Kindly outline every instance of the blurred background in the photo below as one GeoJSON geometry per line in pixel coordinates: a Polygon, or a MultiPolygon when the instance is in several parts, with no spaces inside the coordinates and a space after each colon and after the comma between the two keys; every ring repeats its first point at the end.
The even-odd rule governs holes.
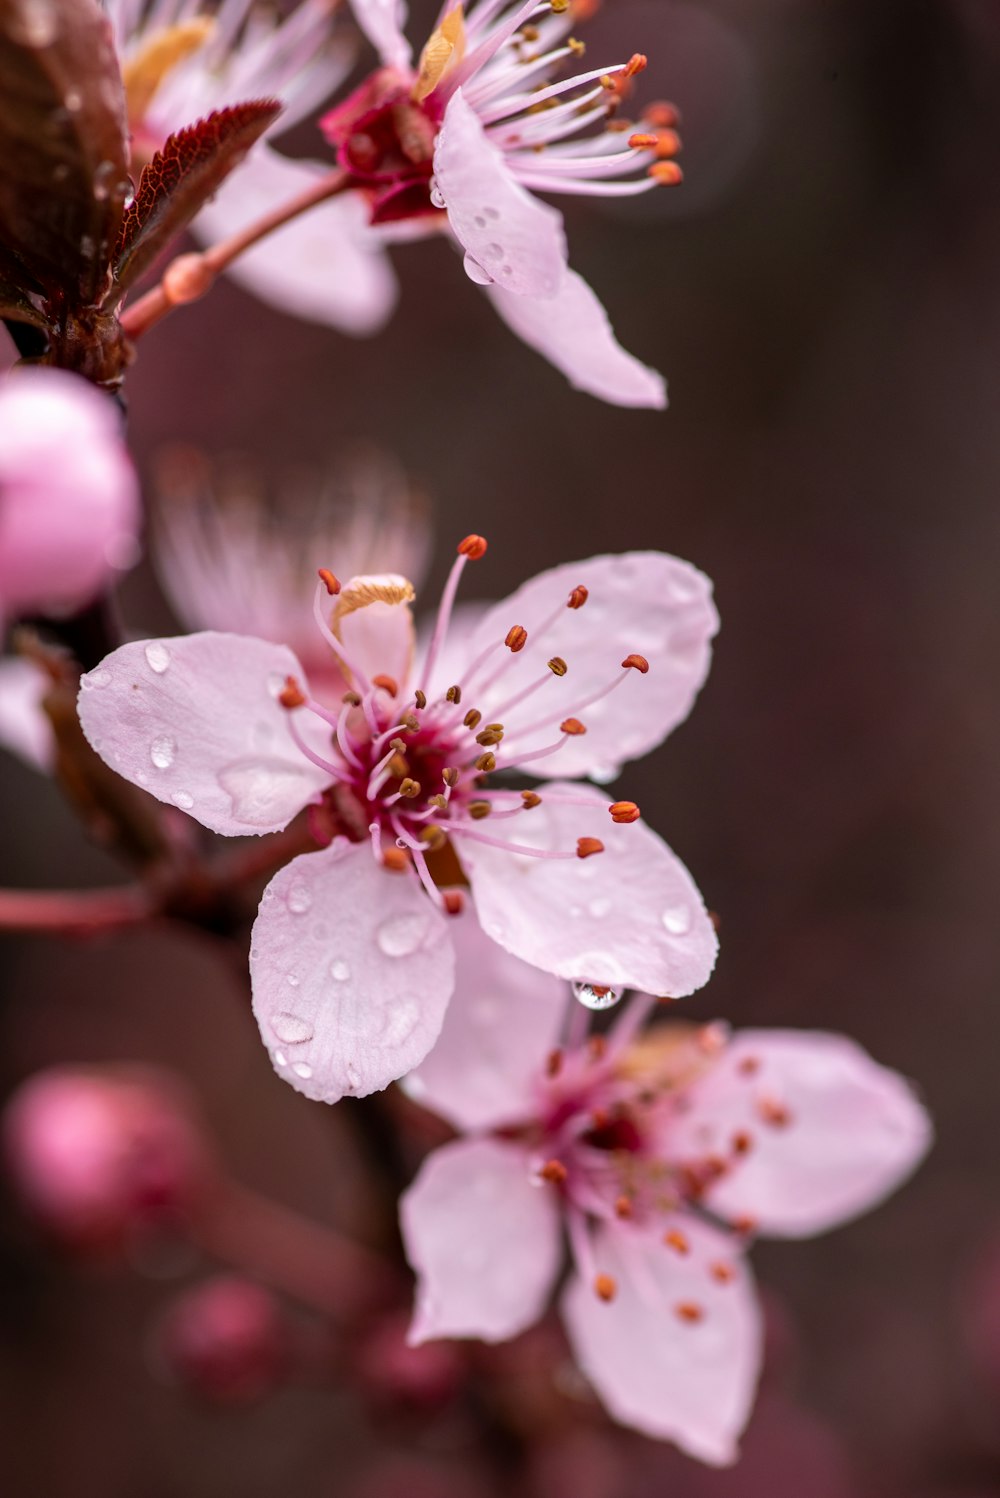
{"type": "MultiPolygon", "coordinates": [[[[1000,117],[1000,6],[986,0],[609,0],[585,33],[593,59],[649,54],[639,99],[670,98],[682,109],[686,184],[625,205],[565,202],[573,263],[603,298],[623,344],[668,375],[672,405],[665,415],[616,410],[579,394],[507,332],[443,242],[399,246],[400,308],[382,336],[359,343],[273,313],[226,284],[150,336],[129,382],[131,435],[145,473],[166,443],[246,455],[265,477],[328,464],[361,435],[393,453],[431,500],[439,543],[425,597],[435,597],[457,537],[480,530],[491,548],[469,585],[497,598],[534,570],[606,549],[657,546],[695,562],[714,579],[723,625],[711,677],[688,724],[622,783],[691,868],[722,925],[718,975],[686,1011],[701,1019],[842,1029],[916,1081],[936,1121],[938,1146],[916,1179],[874,1215],[818,1241],[758,1246],[754,1262],[769,1303],[771,1358],[742,1466],[720,1474],[608,1426],[569,1380],[539,1389],[534,1343],[496,1355],[476,1377],[525,1435],[518,1468],[483,1436],[456,1369],[418,1369],[404,1398],[374,1351],[370,1398],[317,1374],[258,1403],[211,1409],[165,1380],[153,1330],[168,1304],[211,1265],[167,1244],[121,1263],[79,1263],[45,1243],[9,1196],[0,1210],[0,1390],[6,1491],[20,1498],[203,1498],[227,1491],[251,1498],[303,1489],[332,1498],[476,1498],[514,1491],[536,1498],[856,1498],[979,1498],[1000,1493],[1000,1125],[998,973],[1000,554],[1000,200],[995,189],[1000,117]]],[[[0,947],[0,1078],[6,1093],[39,1068],[65,1062],[152,1062],[186,1077],[235,1177],[319,1222],[364,1224],[365,1199],[346,1115],[304,1101],[273,1076],[249,1015],[237,965],[204,936],[163,930],[84,944],[4,939],[0,947]]],[[[0,769],[1,883],[30,886],[114,883],[118,867],[89,845],[52,785],[7,758],[0,769]]],[[[136,632],[168,630],[169,611],[146,564],[123,587],[123,612],[136,632]]],[[[431,25],[418,5],[413,35],[431,25]]]]}

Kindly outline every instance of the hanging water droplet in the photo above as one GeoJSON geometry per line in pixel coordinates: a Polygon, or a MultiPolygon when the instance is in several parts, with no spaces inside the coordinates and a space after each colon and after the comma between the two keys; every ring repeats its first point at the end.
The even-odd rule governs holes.
{"type": "Polygon", "coordinates": [[[151,742],[149,754],[152,764],[157,768],[163,770],[168,769],[174,762],[176,747],[174,740],[167,736],[159,736],[151,742]]]}
{"type": "Polygon", "coordinates": [[[146,644],[144,652],[149,667],[157,674],[162,674],[167,671],[171,659],[169,649],[161,642],[153,641],[146,644]]]}
{"type": "Polygon", "coordinates": [[[287,1055],[280,1049],[273,1052],[273,1057],[275,1062],[278,1066],[283,1067],[287,1065],[287,1055]]]}
{"type": "Polygon", "coordinates": [[[172,792],[171,799],[179,808],[188,811],[194,806],[194,798],[188,792],[181,790],[172,792]]]}
{"type": "Polygon", "coordinates": [[[342,959],[336,959],[331,963],[330,970],[330,975],[335,981],[342,982],[350,979],[350,968],[348,963],[342,959]]]}
{"type": "Polygon", "coordinates": [[[379,948],[386,956],[401,957],[412,954],[421,945],[428,928],[428,917],[421,913],[412,913],[389,918],[378,927],[376,937],[379,948]]]}
{"type": "Polygon", "coordinates": [[[304,1080],[311,1078],[312,1074],[312,1068],[308,1063],[302,1062],[297,1062],[292,1064],[292,1071],[300,1078],[304,1080]]]}
{"type": "Polygon", "coordinates": [[[313,1029],[311,1025],[299,1016],[285,1012],[280,1012],[271,1016],[269,1020],[270,1027],[279,1040],[289,1045],[305,1043],[313,1037],[313,1029]]]}
{"type": "Polygon", "coordinates": [[[577,981],[573,985],[574,995],[579,1002],[589,1009],[597,1011],[608,1009],[615,1006],[620,1000],[622,996],[621,991],[609,986],[577,981]]]}
{"type": "Polygon", "coordinates": [[[312,896],[307,886],[300,881],[292,884],[288,892],[287,899],[288,909],[295,914],[304,914],[312,907],[312,896]]]}
{"type": "Polygon", "coordinates": [[[112,679],[110,671],[102,668],[98,668],[82,676],[80,684],[82,690],[102,689],[108,686],[112,679]]]}
{"type": "Polygon", "coordinates": [[[289,972],[286,976],[286,982],[290,987],[297,988],[300,983],[300,978],[295,972],[289,972]]]}
{"type": "Polygon", "coordinates": [[[493,283],[494,278],[470,253],[466,253],[464,260],[464,268],[468,277],[477,284],[484,285],[489,285],[493,283]]]}
{"type": "Polygon", "coordinates": [[[446,202],[444,197],[436,180],[432,176],[429,189],[430,201],[435,208],[442,209],[446,209],[446,202]]]}
{"type": "Polygon", "coordinates": [[[682,904],[668,908],[662,915],[662,922],[669,935],[685,935],[691,928],[691,913],[689,907],[682,904]]]}
{"type": "Polygon", "coordinates": [[[360,1073],[353,1064],[348,1063],[346,1067],[346,1072],[347,1092],[356,1091],[361,1081],[360,1073]]]}

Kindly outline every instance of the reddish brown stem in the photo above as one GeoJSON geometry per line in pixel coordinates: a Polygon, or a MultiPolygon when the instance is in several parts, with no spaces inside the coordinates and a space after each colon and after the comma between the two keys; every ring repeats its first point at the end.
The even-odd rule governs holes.
{"type": "Polygon", "coordinates": [[[148,921],[156,912],[156,903],[152,894],[141,885],[81,891],[23,890],[0,889],[0,931],[46,933],[83,936],[109,932],[148,921]]]}
{"type": "Polygon", "coordinates": [[[344,191],[350,180],[346,174],[338,170],[320,179],[304,191],[273,210],[240,232],[204,251],[179,256],[168,265],[159,284],[123,311],[120,322],[127,337],[134,342],[176,307],[198,299],[207,293],[217,276],[249,248],[304,213],[344,191]]]}
{"type": "Polygon", "coordinates": [[[287,1208],[238,1185],[223,1182],[202,1206],[192,1231],[207,1253],[340,1322],[353,1321],[388,1299],[398,1287],[397,1275],[386,1259],[332,1229],[309,1220],[287,1208]]]}

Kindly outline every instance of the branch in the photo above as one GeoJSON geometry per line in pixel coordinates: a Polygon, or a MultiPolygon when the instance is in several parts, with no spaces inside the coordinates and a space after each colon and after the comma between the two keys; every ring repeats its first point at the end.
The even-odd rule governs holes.
{"type": "Polygon", "coordinates": [[[23,890],[0,889],[0,931],[45,933],[80,936],[95,935],[145,923],[158,913],[158,902],[150,891],[139,885],[81,891],[23,890]]]}

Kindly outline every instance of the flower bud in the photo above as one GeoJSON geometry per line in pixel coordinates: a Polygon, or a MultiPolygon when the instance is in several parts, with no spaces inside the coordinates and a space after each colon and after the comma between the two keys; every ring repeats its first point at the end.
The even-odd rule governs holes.
{"type": "Polygon", "coordinates": [[[172,1379],[200,1397],[216,1403],[247,1404],[263,1397],[281,1382],[289,1365],[290,1331],[281,1304],[267,1289],[236,1275],[219,1275],[185,1292],[167,1309],[159,1329],[156,1347],[172,1379]]]}
{"type": "Polygon", "coordinates": [[[140,510],[138,481],[121,437],[120,415],[110,398],[77,377],[55,369],[28,368],[7,376],[0,387],[0,618],[33,613],[70,614],[87,605],[137,559],[140,510]]]}
{"type": "Polygon", "coordinates": [[[431,1341],[417,1346],[407,1345],[407,1334],[410,1318],[408,1314],[385,1316],[372,1326],[358,1349],[357,1369],[361,1385],[376,1404],[426,1410],[443,1406],[454,1395],[463,1377],[464,1361],[458,1344],[446,1341],[431,1341]]]}
{"type": "Polygon", "coordinates": [[[24,1083],[9,1102],[3,1122],[5,1150],[11,1175],[28,1209],[47,1230],[67,1244],[83,1250],[114,1251],[138,1235],[185,1213],[211,1177],[208,1151],[186,1098],[169,1076],[139,1068],[105,1071],[63,1068],[40,1072],[24,1083]]]}

